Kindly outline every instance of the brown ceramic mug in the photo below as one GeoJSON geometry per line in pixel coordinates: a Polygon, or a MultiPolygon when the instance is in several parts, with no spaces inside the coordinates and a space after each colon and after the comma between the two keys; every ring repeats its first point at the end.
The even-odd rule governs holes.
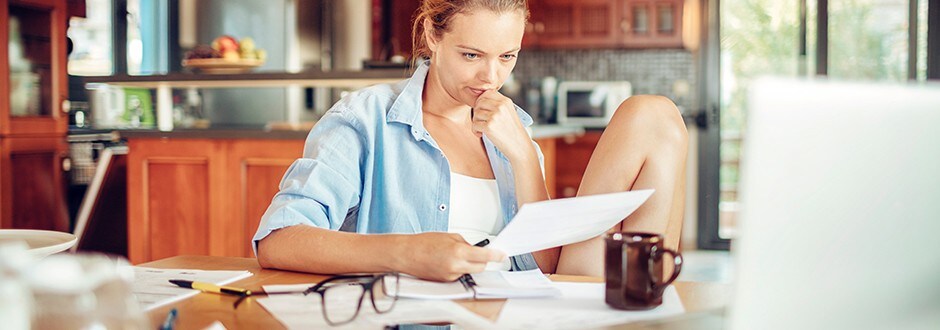
{"type": "Polygon", "coordinates": [[[682,260],[681,254],[675,251],[663,247],[664,239],[662,235],[649,233],[627,232],[609,234],[605,236],[605,268],[606,290],[605,299],[607,304],[614,308],[628,310],[645,310],[654,308],[662,304],[663,291],[677,278],[681,270],[682,260]],[[673,260],[674,268],[667,281],[663,281],[664,255],[670,254],[673,260]]]}

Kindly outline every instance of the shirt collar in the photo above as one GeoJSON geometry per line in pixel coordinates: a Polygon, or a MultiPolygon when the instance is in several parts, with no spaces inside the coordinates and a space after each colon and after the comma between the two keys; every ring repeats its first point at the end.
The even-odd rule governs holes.
{"type": "MultiPolygon", "coordinates": [[[[387,121],[392,122],[399,122],[410,126],[414,138],[420,140],[425,130],[422,120],[422,98],[423,90],[429,69],[430,60],[426,60],[421,62],[412,75],[406,82],[402,92],[398,95],[388,111],[387,117],[387,121]]],[[[532,119],[520,106],[514,105],[517,113],[524,127],[530,126],[534,123],[532,119]]]]}

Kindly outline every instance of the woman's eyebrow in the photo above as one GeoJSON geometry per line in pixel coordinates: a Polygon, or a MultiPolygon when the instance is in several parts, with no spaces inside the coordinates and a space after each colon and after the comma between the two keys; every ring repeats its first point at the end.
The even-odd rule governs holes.
{"type": "MultiPolygon", "coordinates": [[[[458,48],[460,48],[482,54],[487,54],[484,51],[473,47],[461,45],[457,45],[458,48]]],[[[512,53],[519,51],[520,49],[518,46],[517,48],[504,52],[501,54],[512,53]]]]}

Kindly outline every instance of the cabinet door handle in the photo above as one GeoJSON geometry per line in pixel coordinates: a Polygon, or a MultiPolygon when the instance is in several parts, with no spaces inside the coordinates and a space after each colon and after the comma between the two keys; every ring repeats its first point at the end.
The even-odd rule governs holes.
{"type": "Polygon", "coordinates": [[[61,109],[63,113],[69,113],[70,111],[70,107],[71,105],[69,100],[68,99],[64,99],[66,97],[63,97],[63,100],[61,102],[61,109]]]}

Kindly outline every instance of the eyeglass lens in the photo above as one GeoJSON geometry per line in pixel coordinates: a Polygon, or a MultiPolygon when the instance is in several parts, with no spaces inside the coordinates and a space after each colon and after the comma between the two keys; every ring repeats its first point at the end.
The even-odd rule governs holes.
{"type": "Polygon", "coordinates": [[[390,311],[394,306],[397,299],[399,287],[399,276],[396,274],[388,274],[378,279],[374,284],[371,292],[372,296],[373,305],[377,312],[382,313],[390,311]]]}
{"type": "Polygon", "coordinates": [[[364,288],[360,283],[352,282],[347,283],[339,283],[330,286],[323,291],[323,307],[324,315],[329,323],[339,324],[348,322],[355,318],[358,313],[364,293],[364,288]]]}

